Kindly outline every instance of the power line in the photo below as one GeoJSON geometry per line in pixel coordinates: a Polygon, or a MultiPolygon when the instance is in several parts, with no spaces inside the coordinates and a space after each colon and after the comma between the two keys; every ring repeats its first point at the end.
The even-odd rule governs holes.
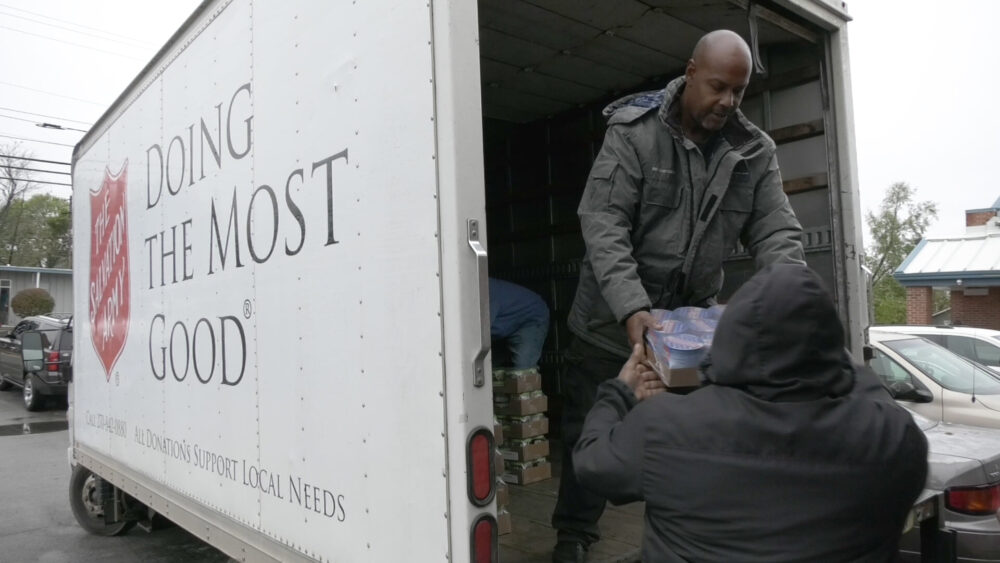
{"type": "Polygon", "coordinates": [[[17,117],[4,115],[0,114],[0,117],[17,120],[32,123],[37,123],[37,121],[35,120],[20,118],[17,117]]]}
{"type": "Polygon", "coordinates": [[[83,133],[87,133],[87,130],[64,126],[59,124],[55,124],[46,122],[36,123],[35,125],[42,128],[46,129],[55,130],[64,130],[75,131],[83,133]]]}
{"type": "Polygon", "coordinates": [[[80,24],[70,21],[61,19],[36,12],[31,11],[0,3],[0,7],[21,12],[51,20],[76,26],[81,28],[88,29],[109,35],[115,36],[137,42],[141,42],[140,40],[120,34],[107,31],[97,28],[80,24]]]}
{"type": "Polygon", "coordinates": [[[8,111],[12,111],[16,113],[19,113],[54,119],[62,121],[66,121],[73,122],[88,126],[93,124],[88,122],[66,118],[43,114],[14,109],[12,108],[0,107],[0,110],[8,111]]]}
{"type": "Polygon", "coordinates": [[[0,137],[13,139],[18,140],[48,144],[63,146],[68,147],[75,147],[75,145],[41,140],[12,136],[0,134],[0,137]]]}
{"type": "Polygon", "coordinates": [[[125,58],[138,61],[142,61],[143,59],[124,54],[79,43],[64,40],[41,34],[29,32],[6,26],[0,25],[0,28],[27,35],[78,47],[92,50],[125,58]]]}
{"type": "Polygon", "coordinates": [[[85,133],[88,131],[85,130],[48,123],[40,123],[36,120],[22,118],[0,114],[0,118],[12,119],[35,124],[37,126],[48,129],[63,130],[71,130],[85,133]]]}
{"type": "Polygon", "coordinates": [[[53,182],[48,181],[30,180],[25,180],[26,183],[47,184],[52,185],[65,186],[72,187],[72,184],[67,183],[53,182]]]}
{"type": "Polygon", "coordinates": [[[0,84],[46,94],[54,96],[90,104],[103,107],[107,104],[103,104],[96,102],[73,97],[48,91],[29,87],[4,81],[0,81],[0,84]]]}
{"type": "Polygon", "coordinates": [[[11,166],[0,164],[0,168],[29,171],[38,172],[61,175],[71,176],[71,173],[65,172],[51,171],[47,170],[30,168],[11,166]]]}
{"type": "Polygon", "coordinates": [[[68,27],[42,21],[14,14],[10,14],[0,13],[0,15],[22,19],[31,22],[64,30],[71,32],[96,38],[105,41],[113,42],[132,47],[153,48],[151,44],[136,40],[124,41],[119,40],[84,31],[76,30],[68,27]]]}
{"type": "Polygon", "coordinates": [[[21,156],[0,154],[0,158],[16,159],[21,160],[36,162],[68,166],[71,166],[71,163],[65,162],[55,161],[25,157],[21,156]]]}

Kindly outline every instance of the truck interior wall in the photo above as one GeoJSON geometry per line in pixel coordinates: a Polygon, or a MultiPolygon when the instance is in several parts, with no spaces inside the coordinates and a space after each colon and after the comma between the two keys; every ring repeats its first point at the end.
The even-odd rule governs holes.
{"type": "MultiPolygon", "coordinates": [[[[483,34],[484,157],[490,275],[524,285],[543,296],[551,310],[551,327],[540,364],[544,390],[550,397],[550,420],[558,425],[559,399],[558,375],[562,368],[564,351],[572,337],[565,324],[578,279],[580,261],[585,251],[576,211],[591,164],[600,149],[606,126],[600,110],[610,101],[628,93],[660,88],[684,70],[679,66],[667,74],[651,71],[632,87],[605,93],[600,99],[582,100],[572,109],[530,120],[505,119],[489,115],[488,108],[508,103],[514,116],[527,104],[532,86],[527,82],[519,85],[526,91],[505,99],[503,93],[518,90],[517,76],[508,76],[498,92],[497,83],[489,78],[491,58],[505,56],[490,41],[490,34],[483,34]]],[[[804,39],[788,39],[759,46],[765,74],[754,74],[741,108],[750,120],[769,133],[776,142],[785,190],[804,230],[803,239],[809,265],[830,283],[830,288],[836,298],[833,214],[828,179],[830,166],[825,137],[826,99],[822,77],[823,48],[804,39]]],[[[739,247],[725,265],[726,281],[720,297],[723,301],[754,273],[753,260],[739,247]]],[[[494,348],[495,363],[504,361],[502,347],[494,348]]],[[[530,71],[518,74],[523,80],[538,80],[530,71]]],[[[745,36],[747,30],[735,29],[745,36]]]]}

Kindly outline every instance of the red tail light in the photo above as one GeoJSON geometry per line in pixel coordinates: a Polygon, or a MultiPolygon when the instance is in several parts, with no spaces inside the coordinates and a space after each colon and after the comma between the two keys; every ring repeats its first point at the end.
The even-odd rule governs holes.
{"type": "Polygon", "coordinates": [[[57,372],[59,368],[60,360],[60,353],[57,351],[51,351],[46,355],[45,364],[46,370],[52,372],[57,372]]]}
{"type": "Polygon", "coordinates": [[[477,506],[485,506],[491,502],[495,493],[496,472],[494,462],[494,442],[492,432],[483,426],[471,433],[467,446],[468,482],[468,493],[470,502],[477,506]]]}
{"type": "Polygon", "coordinates": [[[996,513],[1000,508],[1000,483],[975,487],[956,487],[946,490],[946,505],[948,509],[960,513],[974,515],[984,515],[996,513]]]}
{"type": "Polygon", "coordinates": [[[475,521],[472,528],[471,541],[471,559],[473,563],[497,563],[499,560],[497,540],[497,524],[492,515],[486,514],[475,521]]]}

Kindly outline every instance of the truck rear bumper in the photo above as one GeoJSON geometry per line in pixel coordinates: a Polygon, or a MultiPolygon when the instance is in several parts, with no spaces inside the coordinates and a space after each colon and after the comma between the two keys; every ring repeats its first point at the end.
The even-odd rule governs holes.
{"type": "Polygon", "coordinates": [[[60,380],[55,382],[48,381],[46,377],[38,374],[32,374],[34,389],[39,394],[47,396],[61,396],[63,397],[67,395],[67,385],[60,380]]]}

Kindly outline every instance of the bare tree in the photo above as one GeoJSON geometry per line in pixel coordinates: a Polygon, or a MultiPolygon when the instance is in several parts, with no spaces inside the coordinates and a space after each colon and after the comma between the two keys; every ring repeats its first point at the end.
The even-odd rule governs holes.
{"type": "Polygon", "coordinates": [[[31,174],[28,168],[32,168],[28,159],[32,157],[32,153],[22,148],[19,143],[0,143],[0,224],[4,224],[15,200],[24,196],[37,187],[31,180],[31,174]]]}

